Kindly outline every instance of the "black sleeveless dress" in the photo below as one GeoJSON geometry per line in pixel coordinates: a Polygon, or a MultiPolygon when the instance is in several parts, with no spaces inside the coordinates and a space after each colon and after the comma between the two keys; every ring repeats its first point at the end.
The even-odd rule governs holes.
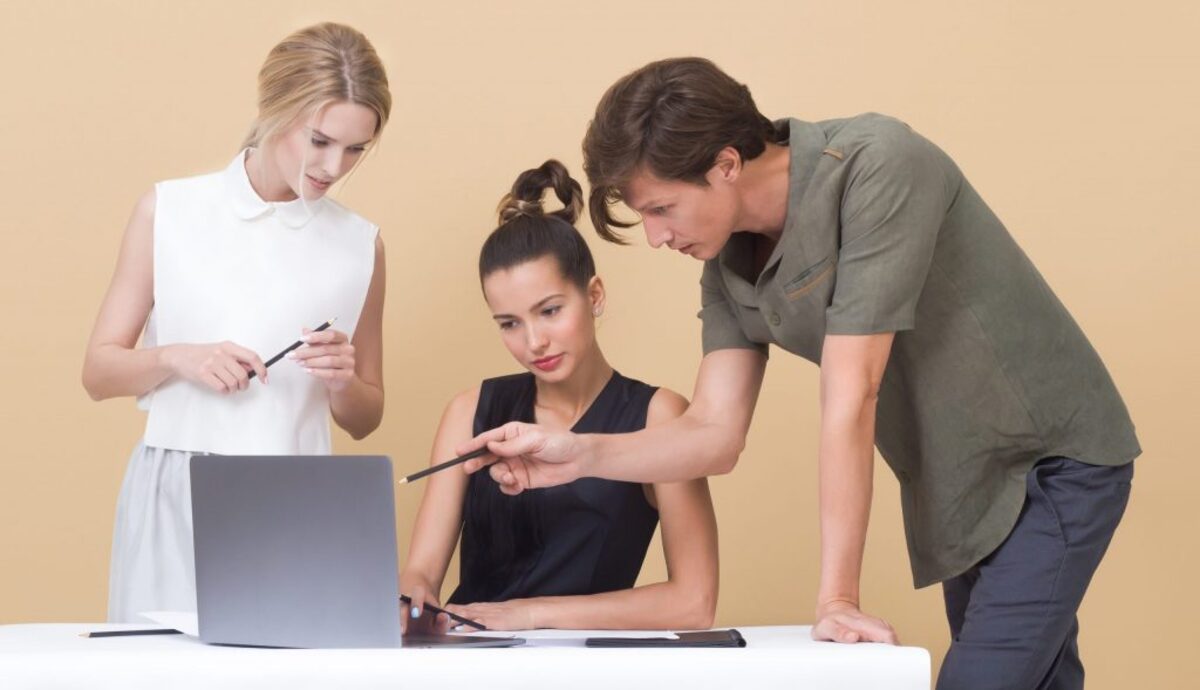
{"type": "MultiPolygon", "coordinates": [[[[514,497],[504,495],[486,471],[471,475],[465,499],[462,531],[460,583],[448,601],[455,604],[498,601],[539,596],[582,595],[630,588],[634,585],[658,521],[658,513],[647,501],[641,484],[585,477],[563,486],[530,490],[514,497]]],[[[645,427],[648,405],[657,388],[615,373],[572,429],[575,433],[615,433],[637,431],[645,427]]],[[[485,380],[482,385],[472,431],[477,434],[511,421],[534,422],[535,378],[530,372],[485,380]]]]}

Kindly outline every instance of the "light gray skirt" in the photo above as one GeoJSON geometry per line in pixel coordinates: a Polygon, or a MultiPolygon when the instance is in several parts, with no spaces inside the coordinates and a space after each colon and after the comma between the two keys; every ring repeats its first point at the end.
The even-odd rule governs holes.
{"type": "Polygon", "coordinates": [[[146,622],[138,613],[153,611],[196,611],[196,603],[189,461],[193,453],[149,447],[140,442],[131,455],[118,499],[111,556],[108,607],[108,621],[114,623],[146,622]]]}

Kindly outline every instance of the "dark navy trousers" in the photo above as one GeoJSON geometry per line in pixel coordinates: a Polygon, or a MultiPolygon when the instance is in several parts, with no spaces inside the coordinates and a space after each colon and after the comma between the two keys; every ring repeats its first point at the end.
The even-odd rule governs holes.
{"type": "Polygon", "coordinates": [[[1133,472],[1132,463],[1114,467],[1090,465],[1069,458],[1058,457],[1041,460],[1026,477],[1026,502],[1012,531],[1002,545],[968,571],[942,583],[952,642],[938,678],[937,690],[1035,689],[1060,690],[1083,688],[1084,672],[1077,645],[1078,623],[1076,612],[1127,505],[1133,472]]]}

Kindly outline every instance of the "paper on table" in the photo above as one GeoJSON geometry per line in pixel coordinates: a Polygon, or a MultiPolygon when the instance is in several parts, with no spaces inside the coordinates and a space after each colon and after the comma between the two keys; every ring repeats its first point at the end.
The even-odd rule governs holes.
{"type": "MultiPolygon", "coordinates": [[[[577,641],[581,644],[587,637],[615,637],[640,639],[662,637],[677,640],[677,635],[670,631],[624,630],[579,630],[557,629],[537,629],[524,631],[476,631],[462,634],[483,637],[510,637],[515,635],[530,641],[577,641]]],[[[187,636],[198,637],[198,621],[196,612],[160,611],[151,611],[138,614],[156,623],[178,630],[187,636]]]]}
{"type": "Polygon", "coordinates": [[[198,621],[196,612],[160,611],[140,612],[138,614],[154,622],[179,631],[183,634],[198,638],[198,621]]]}

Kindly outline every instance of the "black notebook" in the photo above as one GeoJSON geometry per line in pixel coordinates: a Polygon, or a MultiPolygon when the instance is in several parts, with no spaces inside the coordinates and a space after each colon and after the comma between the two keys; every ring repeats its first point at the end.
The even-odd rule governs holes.
{"type": "Polygon", "coordinates": [[[632,647],[746,647],[746,641],[736,629],[693,632],[682,632],[677,634],[677,638],[641,638],[597,637],[587,638],[585,646],[592,647],[622,648],[632,647]]]}

